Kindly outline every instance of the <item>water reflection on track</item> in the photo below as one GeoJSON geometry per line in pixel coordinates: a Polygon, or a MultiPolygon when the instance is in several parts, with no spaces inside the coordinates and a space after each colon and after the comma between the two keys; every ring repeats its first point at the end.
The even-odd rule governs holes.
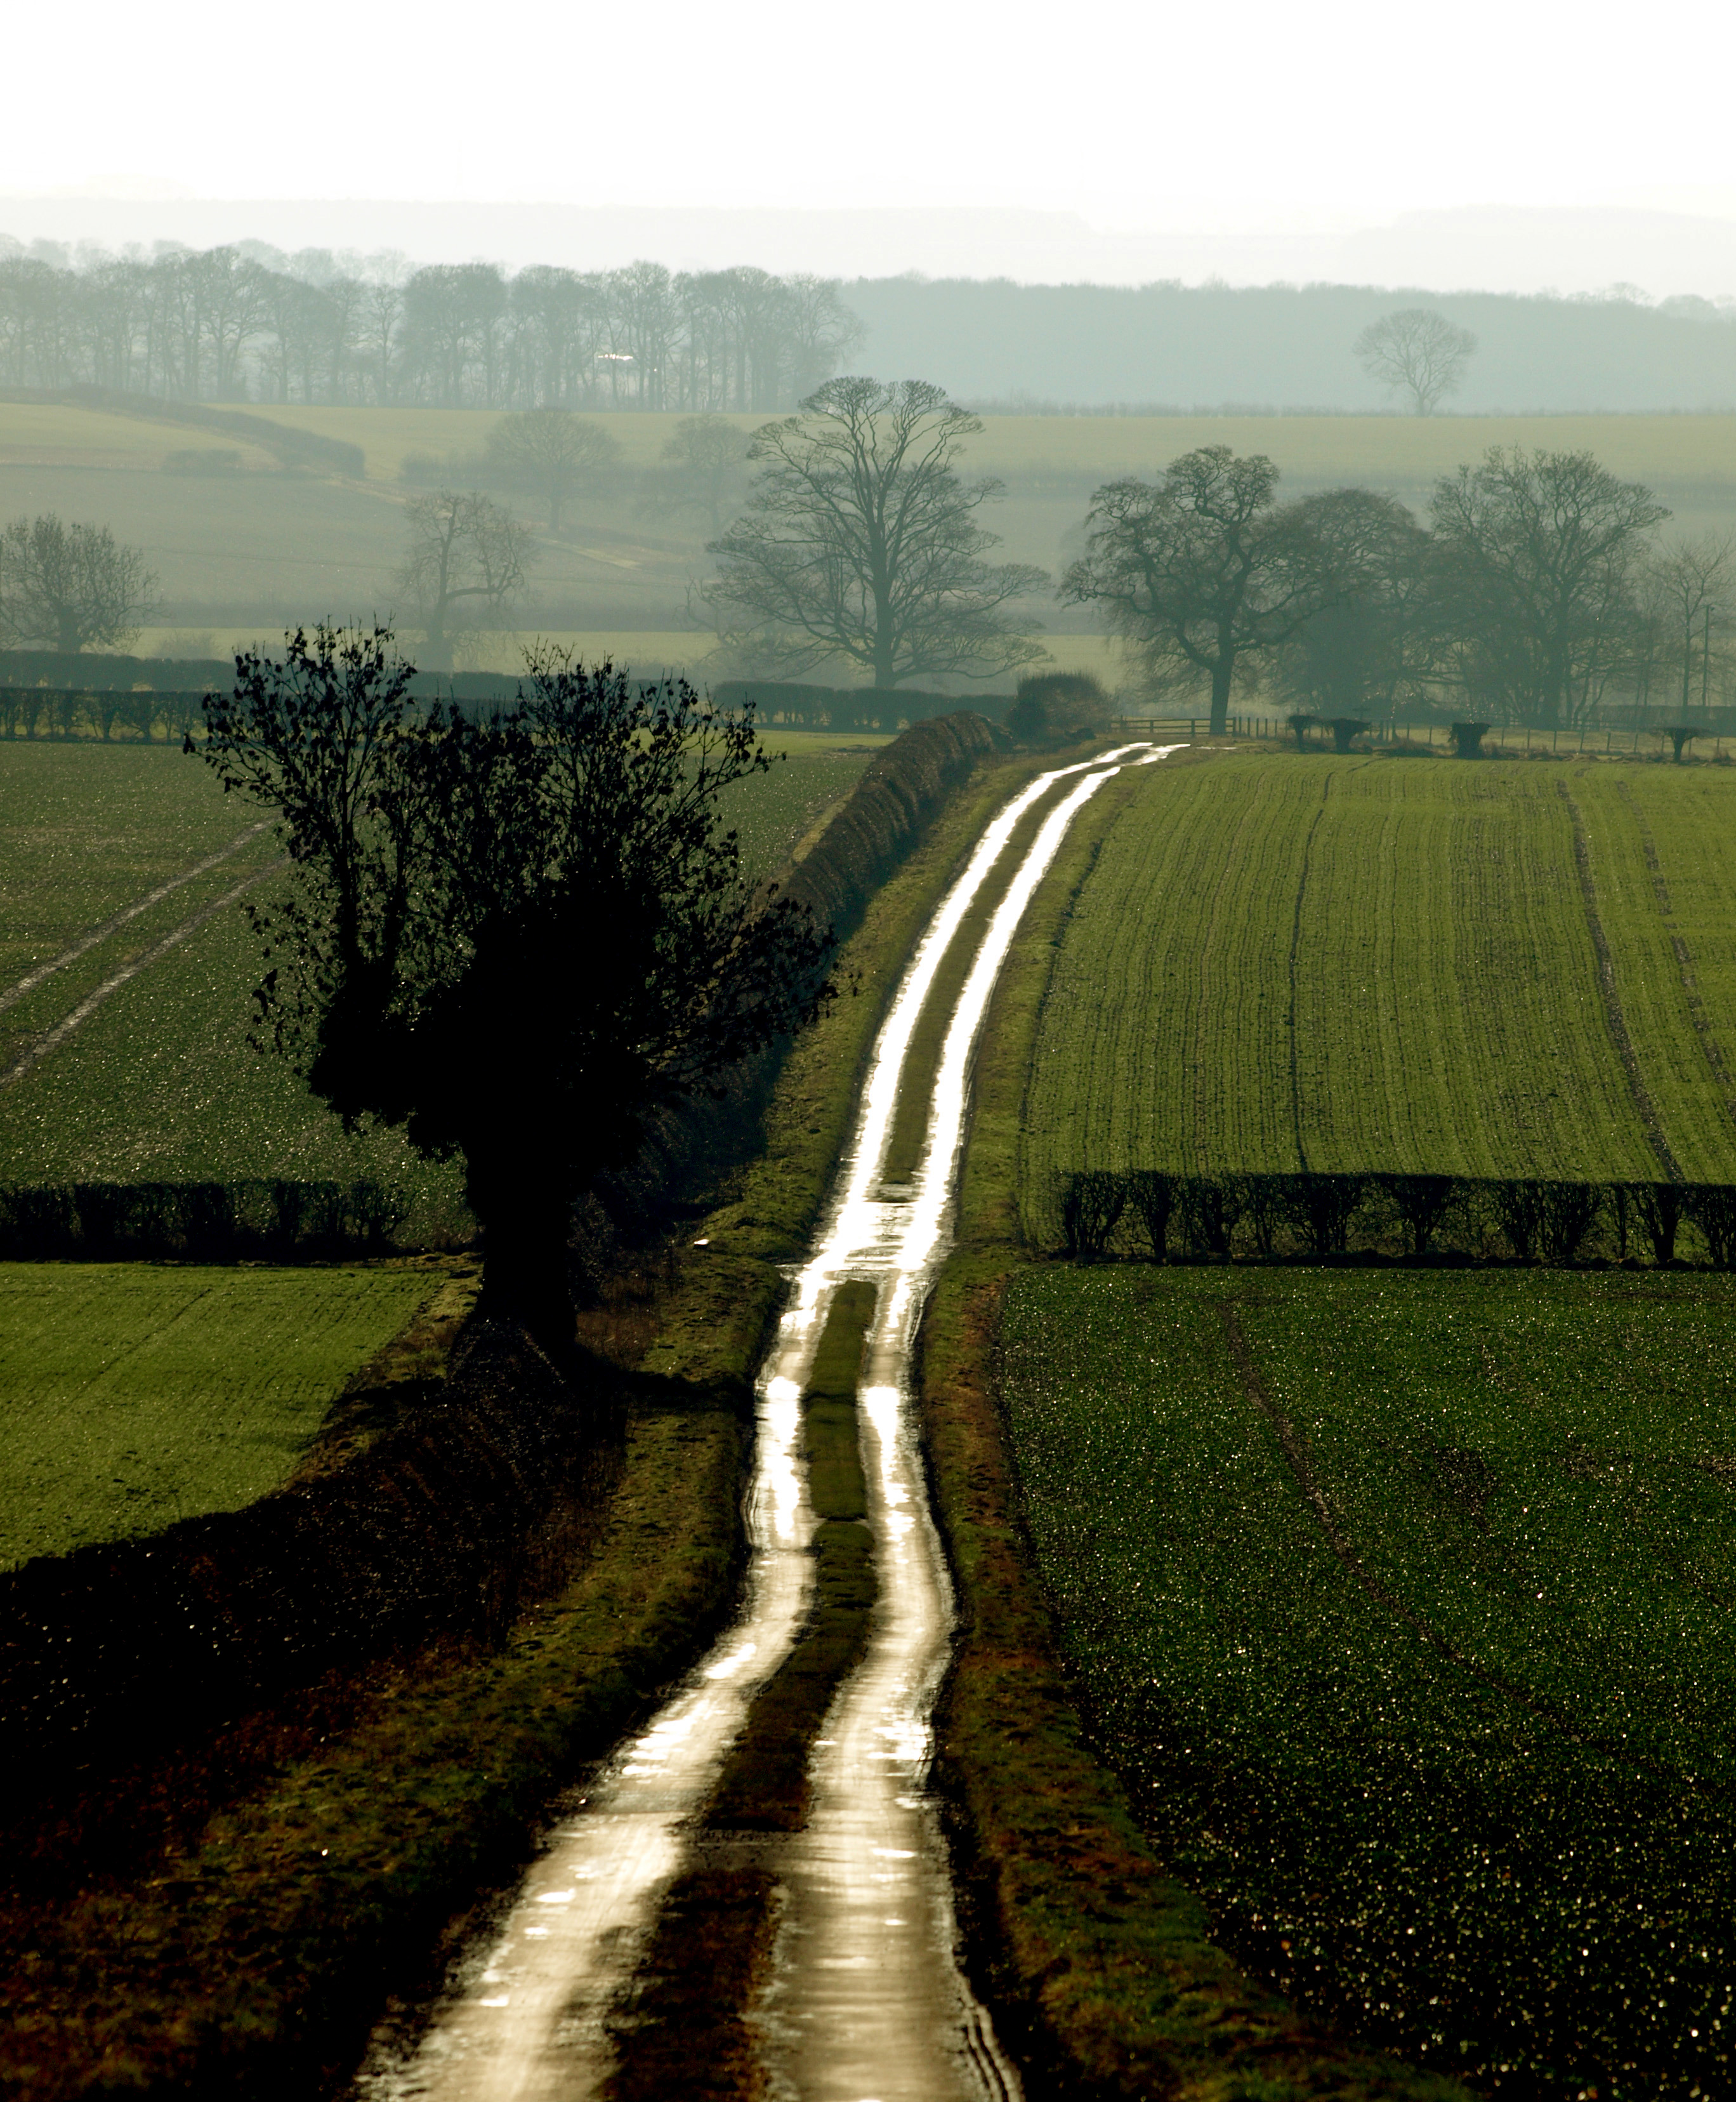
{"type": "Polygon", "coordinates": [[[612,2064],[603,2019],[631,1975],[663,1890],[685,1860],[684,1825],[704,1803],[754,1694],[787,1652],[807,1606],[813,1517],[795,1452],[799,1404],[835,1291],[844,1281],[873,1280],[879,1288],[860,1398],[879,1593],[868,1655],[838,1694],[813,1755],[810,1821],[765,1854],[786,1891],[768,1993],[754,2016],[773,2092],[799,2102],[947,2102],[1016,2096],[1019,2086],[959,1967],[947,1855],[926,1784],[932,1748],[930,1718],[954,1619],[950,1587],[929,1510],[912,1410],[911,1355],[923,1302],[948,1241],[972,1054],[991,991],[1022,913],[1078,811],[1114,774],[1176,748],[1136,744],[1040,776],[999,812],[937,911],[908,966],[876,1041],[848,1151],[812,1257],[799,1271],[759,1381],[756,1456],[747,1516],[751,1557],[742,1611],[722,1641],[638,1739],[622,1749],[563,1817],[492,1942],[454,1983],[411,2059],[379,2051],[357,2085],[366,2102],[428,2096],[445,2102],[574,2102],[600,2091],[612,2064]],[[881,1179],[910,1044],[948,947],[1022,816],[1047,798],[1050,805],[983,937],[950,1022],[936,1075],[921,1165],[909,1184],[888,1190],[881,1179]]]}

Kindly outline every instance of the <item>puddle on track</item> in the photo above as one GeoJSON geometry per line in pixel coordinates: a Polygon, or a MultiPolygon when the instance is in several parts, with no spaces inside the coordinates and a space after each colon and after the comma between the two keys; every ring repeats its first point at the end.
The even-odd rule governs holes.
{"type": "Polygon", "coordinates": [[[768,1994],[751,2016],[778,2102],[1002,2102],[1021,2090],[959,1967],[947,1854],[928,1787],[932,1711],[954,1621],[950,1586],[927,1499],[910,1378],[915,1328],[948,1239],[972,1056],[990,995],[1022,913],[1078,811],[1114,774],[1179,747],[1135,745],[1041,775],[998,813],[929,923],[876,1040],[850,1143],[812,1258],[799,1270],[758,1383],[757,1439],[747,1515],[751,1559],[742,1609],[729,1630],[643,1734],[620,1749],[560,1821],[493,1938],[461,1967],[410,2057],[379,2043],[352,2091],[362,2102],[578,2102],[600,2091],[613,2064],[604,2019],[632,1975],[665,1887],[688,1859],[686,1824],[704,1803],[755,1692],[786,1653],[808,1604],[813,1517],[795,1452],[799,1400],[836,1287],[860,1279],[879,1286],[861,1395],[863,1453],[879,1593],[867,1656],[839,1692],[813,1755],[809,1824],[764,1854],[786,1889],[768,1994]],[[1022,815],[1068,780],[1040,827],[983,937],[949,1026],[935,1080],[921,1167],[909,1184],[884,1195],[880,1178],[910,1042],[949,944],[1022,815]]]}

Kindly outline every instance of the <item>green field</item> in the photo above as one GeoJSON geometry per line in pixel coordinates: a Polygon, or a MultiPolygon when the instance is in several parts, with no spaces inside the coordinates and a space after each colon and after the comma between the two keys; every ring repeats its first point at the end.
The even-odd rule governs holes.
{"type": "Polygon", "coordinates": [[[1109,834],[1066,925],[1043,1009],[1025,1105],[1020,1180],[1026,1218],[1036,1218],[1061,1173],[1092,1167],[1202,1173],[1383,1170],[1475,1176],[1644,1180],[1663,1176],[1654,1131],[1690,1181],[1736,1181],[1736,773],[1710,765],[1453,761],[1235,753],[1151,771],[1109,834]],[[1605,985],[1576,851],[1578,824],[1611,970],[1605,985]],[[1611,995],[1634,1060],[1631,1071],[1611,1029],[1611,995]]]}
{"type": "MultiPolygon", "coordinates": [[[[258,958],[238,901],[224,907],[108,996],[71,1035],[0,1090],[0,1179],[15,1182],[224,1180],[259,1177],[385,1183],[410,1197],[410,1235],[438,1241],[467,1231],[459,1167],[420,1161],[395,1131],[346,1132],[282,1062],[255,1054],[246,1040],[258,958]]],[[[0,800],[10,819],[0,845],[0,892],[19,904],[0,933],[0,994],[91,929],[228,842],[264,814],[221,796],[207,768],[175,749],[0,742],[0,800]]],[[[150,947],[277,855],[268,834],[152,906],[0,1012],[0,1072],[150,947]]],[[[724,818],[738,831],[748,871],[768,876],[852,786],[883,740],[777,734],[768,747],[788,755],[726,793],[724,818]]]]}
{"type": "MultiPolygon", "coordinates": [[[[272,636],[287,621],[407,614],[395,578],[403,559],[404,463],[414,453],[450,460],[463,481],[500,411],[250,406],[246,413],[359,446],[366,465],[361,481],[282,464],[247,437],[82,406],[0,402],[0,519],[47,510],[108,524],[120,539],[141,548],[161,577],[166,605],[146,645],[191,655],[272,636]],[[162,472],[169,454],[227,447],[241,456],[235,473],[194,477],[162,472]]],[[[1646,481],[1673,509],[1672,531],[1727,530],[1736,499],[1736,416],[1472,417],[990,417],[963,457],[967,472],[1001,477],[1007,494],[983,518],[1003,539],[1004,557],[1058,573],[1074,556],[1092,490],[1118,476],[1153,476],[1183,451],[1217,442],[1273,457],[1291,493],[1347,481],[1374,486],[1420,508],[1436,477],[1479,459],[1490,444],[1590,449],[1616,473],[1646,481]]],[[[519,636],[553,635],[653,667],[685,664],[697,672],[714,643],[687,618],[689,584],[710,572],[708,520],[647,510],[638,477],[653,466],[678,418],[635,413],[601,417],[622,449],[619,485],[574,505],[559,535],[547,534],[523,504],[536,535],[528,592],[514,635],[477,637],[473,654],[479,667],[514,669],[519,636]]],[[[1056,663],[1120,674],[1090,612],[1043,599],[1035,607],[1056,663]]],[[[734,418],[745,432],[764,419],[734,418]]]]}
{"type": "Polygon", "coordinates": [[[105,1538],[153,1532],[185,1516],[238,1508],[277,1486],[308,1445],[345,1381],[407,1324],[443,1281],[428,1271],[387,1268],[268,1270],[114,1265],[5,1264],[0,1274],[0,1568],[105,1538]]]}
{"type": "Polygon", "coordinates": [[[1728,1349],[1736,1282],[1697,1277],[1142,1271],[1025,1271],[1006,1302],[1003,1392],[1035,1553],[1099,1745],[1127,1779],[1167,1860],[1209,1900],[1217,1932],[1260,1972],[1374,2040],[1504,2096],[1707,2096],[1729,2091],[1736,1989],[1736,1670],[1730,1571],[1736,1549],[1736,1382],[1728,1349]]]}

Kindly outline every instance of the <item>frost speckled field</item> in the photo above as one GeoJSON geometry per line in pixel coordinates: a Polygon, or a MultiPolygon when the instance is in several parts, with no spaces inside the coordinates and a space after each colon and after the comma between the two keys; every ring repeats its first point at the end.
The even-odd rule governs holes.
{"type": "Polygon", "coordinates": [[[1729,1350],[1736,1280],[1701,1275],[1171,1270],[1028,1270],[1013,1282],[1003,1320],[1004,1395],[1035,1553],[1100,1748],[1127,1780],[1165,1860],[1211,1904],[1215,1933],[1263,1975],[1370,2040],[1504,2097],[1707,2097],[1730,2091],[1736,2014],[1736,1751],[1733,1751],[1736,1393],[1729,1350]]]}

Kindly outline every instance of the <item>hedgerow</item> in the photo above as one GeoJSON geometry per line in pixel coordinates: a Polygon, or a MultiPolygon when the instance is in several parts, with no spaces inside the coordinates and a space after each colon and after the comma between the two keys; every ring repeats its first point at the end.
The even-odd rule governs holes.
{"type": "Polygon", "coordinates": [[[1036,1248],[1087,1262],[1118,1254],[1149,1260],[1288,1257],[1322,1259],[1356,1254],[1551,1263],[1634,1262],[1642,1255],[1660,1266],[1681,1262],[1690,1248],[1715,1270],[1736,1266],[1736,1185],[1472,1178],[1390,1173],[1172,1175],[1159,1170],[1088,1169],[1056,1176],[1044,1204],[1027,1210],[1025,1228],[1036,1248]]]}

